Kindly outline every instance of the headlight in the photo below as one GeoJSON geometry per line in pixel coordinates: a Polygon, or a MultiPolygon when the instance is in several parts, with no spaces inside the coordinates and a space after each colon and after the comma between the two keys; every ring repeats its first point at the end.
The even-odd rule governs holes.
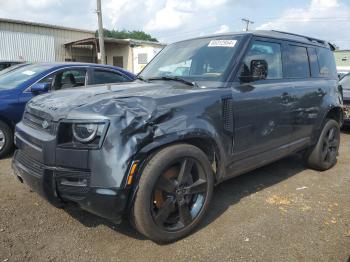
{"type": "Polygon", "coordinates": [[[88,121],[71,121],[67,120],[59,123],[58,127],[57,138],[57,143],[59,147],[64,148],[89,149],[97,149],[101,147],[103,143],[105,137],[109,126],[109,121],[107,120],[95,121],[97,120],[88,121]]]}
{"type": "Polygon", "coordinates": [[[83,143],[88,143],[95,139],[97,134],[98,128],[98,124],[73,124],[72,127],[73,134],[75,139],[80,142],[83,143]]]}

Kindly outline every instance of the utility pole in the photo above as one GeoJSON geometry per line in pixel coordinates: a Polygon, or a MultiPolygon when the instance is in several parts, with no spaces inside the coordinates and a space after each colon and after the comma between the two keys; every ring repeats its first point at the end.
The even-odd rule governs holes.
{"type": "Polygon", "coordinates": [[[100,63],[102,64],[106,64],[105,50],[104,41],[103,28],[102,13],[101,4],[101,0],[97,0],[97,7],[96,11],[98,19],[98,29],[99,41],[99,45],[100,63]]]}
{"type": "Polygon", "coordinates": [[[244,30],[248,31],[249,29],[249,24],[254,24],[254,22],[248,19],[243,18],[242,20],[241,18],[242,22],[246,23],[246,29],[244,30]]]}

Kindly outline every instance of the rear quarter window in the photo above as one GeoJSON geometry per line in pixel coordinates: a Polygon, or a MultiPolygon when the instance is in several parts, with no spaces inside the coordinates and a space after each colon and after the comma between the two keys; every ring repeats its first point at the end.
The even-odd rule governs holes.
{"type": "Polygon", "coordinates": [[[324,48],[318,48],[317,51],[318,62],[320,71],[320,76],[323,77],[337,78],[337,74],[335,60],[334,56],[330,49],[324,48]]]}

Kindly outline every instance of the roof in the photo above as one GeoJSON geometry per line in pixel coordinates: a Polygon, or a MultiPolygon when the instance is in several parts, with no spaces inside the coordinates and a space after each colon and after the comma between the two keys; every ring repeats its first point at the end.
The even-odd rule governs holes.
{"type": "MultiPolygon", "coordinates": [[[[163,43],[149,41],[132,39],[123,39],[109,38],[105,37],[104,40],[105,43],[112,43],[130,45],[149,45],[163,47],[167,45],[163,43]]],[[[80,45],[87,45],[99,42],[97,37],[90,37],[92,38],[87,38],[71,42],[65,44],[65,46],[80,45]]]]}
{"type": "MultiPolygon", "coordinates": [[[[292,33],[278,31],[270,30],[254,30],[250,31],[234,32],[220,34],[216,34],[207,36],[199,37],[200,38],[214,37],[221,36],[245,35],[253,35],[262,37],[266,37],[280,39],[299,42],[307,44],[311,44],[325,47],[329,48],[330,44],[323,40],[307,36],[300,35],[292,33]]],[[[195,39],[197,38],[192,38],[195,39]]]]}
{"type": "Polygon", "coordinates": [[[24,25],[35,26],[47,28],[73,31],[87,33],[95,34],[95,31],[82,29],[67,27],[54,25],[42,23],[32,22],[28,21],[16,20],[12,19],[0,18],[0,24],[1,22],[10,23],[24,25]]]}

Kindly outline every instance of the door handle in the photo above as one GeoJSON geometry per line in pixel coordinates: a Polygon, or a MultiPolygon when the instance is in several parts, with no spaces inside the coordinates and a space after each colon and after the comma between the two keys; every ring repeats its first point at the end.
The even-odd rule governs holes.
{"type": "Polygon", "coordinates": [[[322,88],[318,88],[317,93],[318,96],[322,96],[326,95],[326,93],[322,88]]]}
{"type": "Polygon", "coordinates": [[[290,94],[286,92],[284,92],[280,97],[283,102],[289,102],[289,101],[291,98],[290,94]]]}

